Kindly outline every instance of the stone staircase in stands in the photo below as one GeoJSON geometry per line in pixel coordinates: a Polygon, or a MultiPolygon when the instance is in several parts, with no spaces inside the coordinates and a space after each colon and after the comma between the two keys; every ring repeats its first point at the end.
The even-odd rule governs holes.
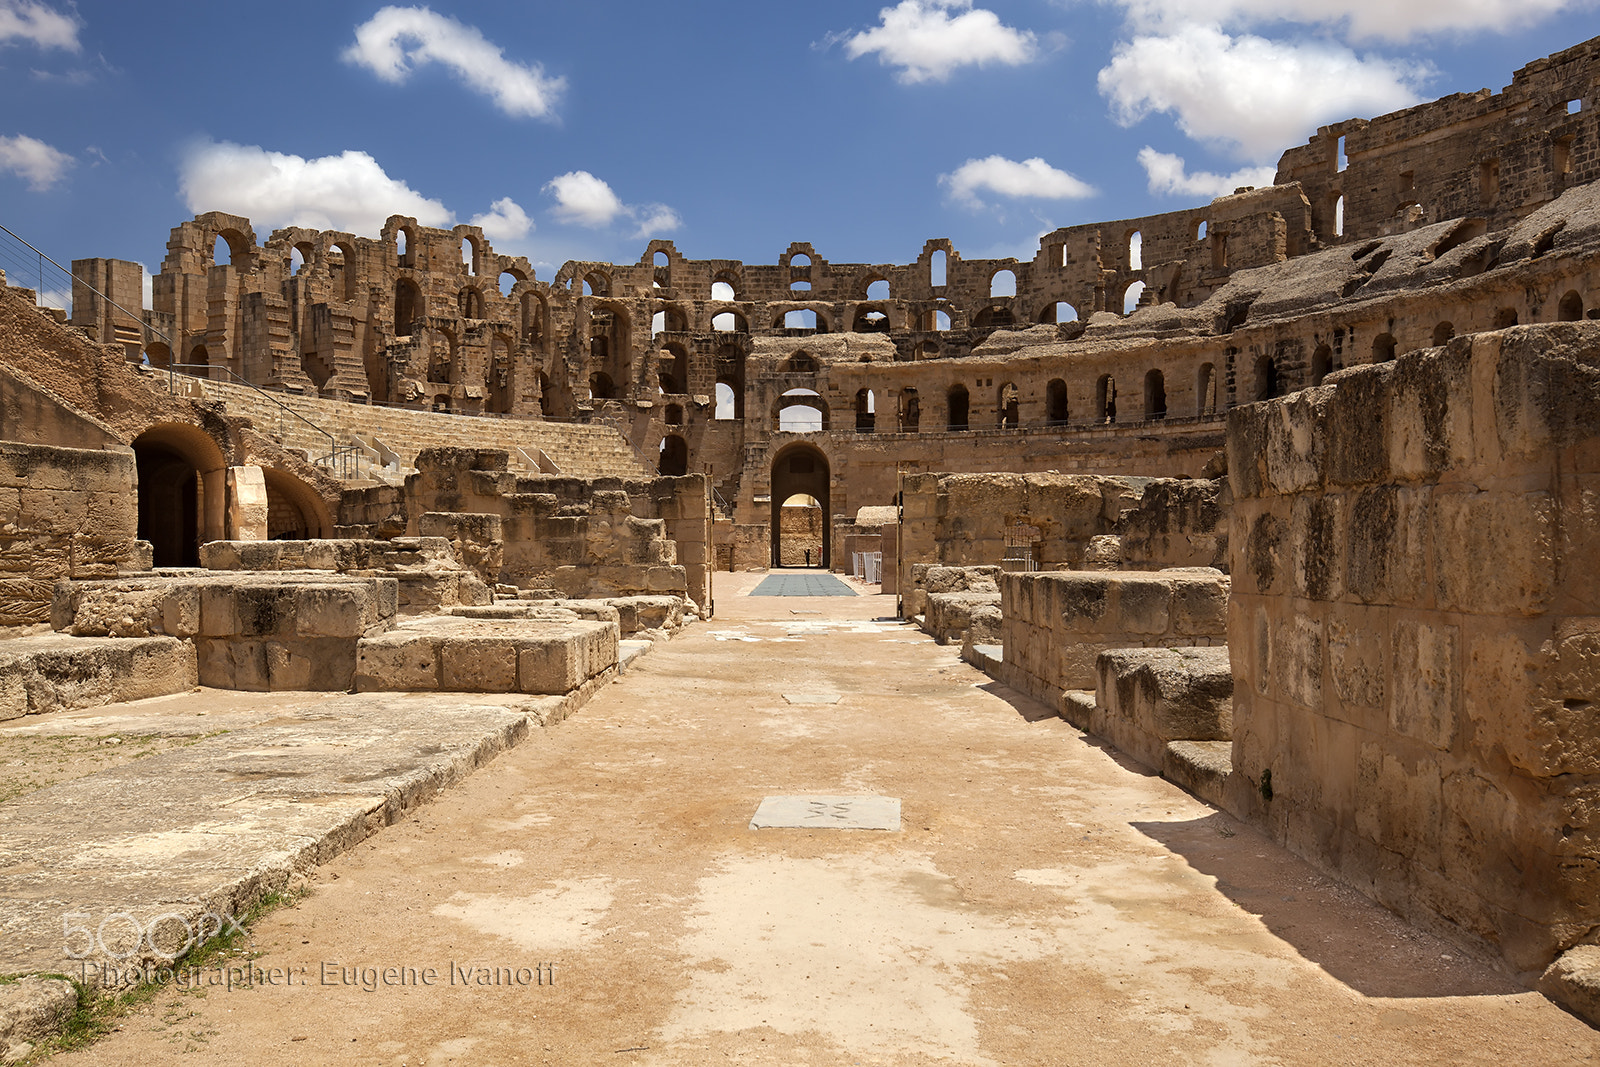
{"type": "Polygon", "coordinates": [[[266,394],[244,385],[179,376],[177,390],[195,398],[222,401],[230,414],[250,418],[258,430],[279,438],[286,447],[303,450],[313,461],[331,451],[329,440],[314,427],[327,431],[340,449],[356,444],[362,447],[361,477],[385,466],[414,467],[417,453],[425,447],[495,448],[510,451],[512,466],[583,478],[614,477],[633,479],[656,477],[617,430],[610,425],[549,422],[534,419],[467,416],[342,402],[277,392],[266,394]],[[284,411],[285,406],[313,425],[284,411]]]}

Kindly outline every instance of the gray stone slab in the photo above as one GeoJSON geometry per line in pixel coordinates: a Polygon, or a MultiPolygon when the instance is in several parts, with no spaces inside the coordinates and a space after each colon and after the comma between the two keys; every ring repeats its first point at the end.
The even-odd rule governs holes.
{"type": "Polygon", "coordinates": [[[860,595],[844,582],[828,574],[806,575],[779,574],[767,576],[747,595],[754,596],[854,596],[860,595]]]}
{"type": "Polygon", "coordinates": [[[858,829],[900,831],[900,799],[880,796],[803,796],[770,796],[763,799],[750,823],[750,829],[773,828],[813,828],[858,829]]]}

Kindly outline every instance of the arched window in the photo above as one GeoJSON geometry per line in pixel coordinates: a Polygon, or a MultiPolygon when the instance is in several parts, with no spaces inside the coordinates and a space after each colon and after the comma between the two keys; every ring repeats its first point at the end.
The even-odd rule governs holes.
{"type": "Polygon", "coordinates": [[[816,312],[809,309],[788,311],[784,317],[784,329],[817,330],[818,318],[816,312]]]}
{"type": "Polygon", "coordinates": [[[1017,287],[1016,275],[1011,269],[1001,269],[992,275],[990,281],[990,298],[1012,297],[1016,295],[1017,287]]]}
{"type": "Polygon", "coordinates": [[[462,242],[461,249],[462,261],[469,274],[474,275],[478,274],[478,251],[475,241],[470,237],[465,237],[462,242]]]}
{"type": "Polygon", "coordinates": [[[969,429],[970,396],[966,386],[957,384],[950,387],[947,394],[947,409],[948,413],[947,426],[948,431],[964,431],[969,429]]]}
{"type": "Polygon", "coordinates": [[[1163,372],[1158,369],[1152,369],[1146,373],[1144,384],[1144,417],[1149,420],[1157,420],[1164,419],[1167,409],[1163,372]]]}
{"type": "Polygon", "coordinates": [[[901,432],[913,433],[918,431],[920,419],[920,401],[917,390],[913,388],[906,388],[901,391],[900,412],[900,428],[901,432]]]}
{"type": "Polygon", "coordinates": [[[1114,423],[1116,418],[1116,388],[1114,380],[1111,375],[1103,375],[1097,380],[1095,410],[1098,421],[1105,423],[1114,423]]]}
{"type": "Polygon", "coordinates": [[[664,347],[658,357],[658,379],[660,391],[667,394],[681,394],[688,392],[688,371],[689,359],[687,351],[680,344],[672,343],[664,347]]]}
{"type": "Polygon", "coordinates": [[[808,433],[821,431],[826,428],[824,401],[814,389],[790,389],[783,394],[783,398],[798,398],[785,403],[781,400],[778,412],[778,428],[780,432],[808,433]]]}
{"type": "Polygon", "coordinates": [[[1435,325],[1432,335],[1432,345],[1438,347],[1447,344],[1455,335],[1453,324],[1449,321],[1442,321],[1435,325]]]}
{"type": "Polygon", "coordinates": [[[1142,235],[1140,231],[1134,230],[1128,236],[1127,254],[1128,258],[1128,267],[1130,271],[1137,271],[1142,270],[1142,235]]]}
{"type": "Polygon", "coordinates": [[[1065,425],[1069,422],[1068,389],[1064,380],[1058,378],[1049,380],[1046,389],[1046,420],[1049,425],[1065,425]]]}
{"type": "Polygon", "coordinates": [[[930,286],[939,287],[946,285],[947,254],[942,250],[935,250],[930,257],[930,286]]]}
{"type": "Polygon", "coordinates": [[[812,287],[810,276],[811,258],[803,253],[798,253],[790,257],[790,290],[795,291],[810,291],[812,287]]]}
{"type": "Polygon", "coordinates": [[[664,413],[664,423],[668,425],[682,425],[684,420],[684,410],[682,406],[678,404],[670,404],[666,406],[664,413]]]}
{"type": "Polygon", "coordinates": [[[413,243],[409,229],[403,227],[396,231],[395,239],[398,265],[402,267],[407,267],[411,265],[409,258],[413,243]]]}
{"type": "Polygon", "coordinates": [[[1058,324],[1076,321],[1078,317],[1077,309],[1070,303],[1063,301],[1058,301],[1053,303],[1045,305],[1041,312],[1039,322],[1046,324],[1058,324]]]}
{"type": "Polygon", "coordinates": [[[1333,207],[1334,223],[1334,232],[1335,236],[1343,236],[1344,232],[1344,199],[1341,193],[1335,196],[1333,207]]]}
{"type": "Polygon", "coordinates": [[[1281,395],[1278,371],[1275,361],[1269,356],[1264,355],[1258,358],[1255,367],[1255,376],[1257,387],[1256,400],[1264,400],[1274,398],[1281,395]]]}
{"type": "Polygon", "coordinates": [[[481,293],[473,287],[468,287],[461,290],[458,296],[458,304],[461,317],[471,319],[484,319],[483,297],[481,293]]]}
{"type": "Polygon", "coordinates": [[[1320,344],[1314,352],[1311,363],[1311,381],[1313,386],[1320,385],[1332,369],[1332,355],[1330,347],[1326,344],[1320,344]]]}
{"type": "Polygon", "coordinates": [[[711,288],[710,299],[714,301],[733,301],[737,299],[735,287],[730,280],[725,280],[725,276],[719,276],[719,279],[713,282],[711,288]]]}
{"type": "Polygon", "coordinates": [[[1506,307],[1498,310],[1494,320],[1494,329],[1504,329],[1517,325],[1519,320],[1518,313],[1514,307],[1506,307]]]}
{"type": "Polygon", "coordinates": [[[1581,321],[1584,316],[1583,300],[1577,290],[1571,290],[1562,296],[1558,304],[1558,321],[1581,321]]]}
{"type": "Polygon", "coordinates": [[[940,310],[933,310],[925,313],[923,327],[925,331],[945,332],[949,330],[951,325],[951,318],[947,312],[940,310]]]}
{"type": "Polygon", "coordinates": [[[814,374],[817,370],[817,364],[814,358],[802,349],[794,353],[781,368],[781,373],[798,374],[814,374]]]}
{"type": "Polygon", "coordinates": [[[749,332],[748,324],[743,315],[735,312],[725,312],[715,315],[712,321],[713,330],[721,332],[730,332],[745,333],[749,332]]]}
{"type": "Polygon", "coordinates": [[[1396,340],[1391,334],[1383,333],[1374,338],[1372,346],[1372,361],[1375,363],[1392,361],[1395,357],[1397,344],[1396,340]]]}
{"type": "Polygon", "coordinates": [[[870,433],[875,431],[875,398],[872,390],[862,388],[857,391],[855,402],[855,427],[857,433],[870,433]]]}
{"type": "Polygon", "coordinates": [[[686,476],[688,469],[688,444],[682,437],[675,434],[664,436],[661,445],[658,467],[659,473],[665,477],[686,476]]]}
{"type": "Polygon", "coordinates": [[[615,399],[615,386],[610,376],[603,372],[596,371],[590,375],[590,391],[592,399],[597,400],[615,399]]]}
{"type": "Polygon", "coordinates": [[[498,284],[498,290],[503,297],[509,297],[513,289],[520,279],[514,274],[508,271],[502,271],[499,275],[497,280],[498,284]]]}
{"type": "Polygon", "coordinates": [[[1145,283],[1141,281],[1135,281],[1127,287],[1124,294],[1123,307],[1123,315],[1130,315],[1137,307],[1146,287],[1145,283]]]}
{"type": "Polygon", "coordinates": [[[733,387],[726,382],[718,381],[715,387],[715,406],[713,418],[719,421],[729,421],[736,419],[736,399],[733,387]]]}
{"type": "Polygon", "coordinates": [[[1203,241],[1207,238],[1208,225],[1207,220],[1201,219],[1196,222],[1195,235],[1195,241],[1203,241]]]}
{"type": "Polygon", "coordinates": [[[1201,365],[1198,370],[1196,381],[1197,409],[1196,414],[1202,416],[1215,413],[1217,406],[1217,377],[1213,363],[1208,362],[1201,365]]]}
{"type": "Polygon", "coordinates": [[[1001,429],[1017,429],[1020,425],[1019,394],[1016,385],[1012,383],[1004,383],[997,392],[998,424],[1001,429]]]}
{"type": "Polygon", "coordinates": [[[670,258],[667,252],[663,250],[657,250],[653,255],[653,265],[657,268],[661,268],[670,267],[670,258]]]}
{"type": "Polygon", "coordinates": [[[865,296],[867,300],[881,301],[890,299],[890,283],[883,279],[877,279],[868,285],[865,296]]]}
{"type": "Polygon", "coordinates": [[[303,272],[314,256],[314,248],[308,241],[294,246],[291,250],[290,263],[290,270],[292,274],[297,275],[303,272]]]}
{"type": "Polygon", "coordinates": [[[425,324],[425,309],[422,294],[415,282],[408,278],[401,278],[396,282],[395,299],[395,315],[394,332],[397,337],[410,336],[414,331],[414,325],[420,322],[425,324]]]}

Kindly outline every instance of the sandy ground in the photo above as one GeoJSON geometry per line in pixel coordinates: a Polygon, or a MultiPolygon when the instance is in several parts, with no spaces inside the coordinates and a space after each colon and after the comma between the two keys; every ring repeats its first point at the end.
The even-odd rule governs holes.
{"type": "Polygon", "coordinates": [[[1555,1065],[1600,1062],[1600,1034],[1451,945],[1414,929],[960,662],[955,652],[892,620],[893,598],[744,598],[760,575],[718,576],[717,616],[661,646],[575,716],[504,755],[422,811],[319,870],[313,895],[260,921],[253,969],[276,983],[165,994],[101,1044],[53,1063],[602,1064],[1307,1064],[1418,1063],[1555,1065]],[[765,795],[883,795],[902,801],[901,831],[748,828],[765,795]]]}

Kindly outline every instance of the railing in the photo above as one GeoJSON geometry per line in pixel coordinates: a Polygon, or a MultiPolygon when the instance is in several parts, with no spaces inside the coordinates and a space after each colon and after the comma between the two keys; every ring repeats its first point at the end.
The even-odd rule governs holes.
{"type": "MultiPolygon", "coordinates": [[[[216,381],[216,371],[226,376],[222,380],[248,387],[289,415],[328,440],[329,452],[325,455],[308,459],[312,464],[335,471],[342,479],[352,476],[357,470],[356,458],[363,451],[359,445],[340,446],[332,433],[324,429],[275,397],[225,366],[210,364],[184,364],[175,363],[167,365],[169,392],[176,392],[176,376],[180,375],[216,381]],[[194,371],[205,371],[201,374],[190,373],[194,371]]],[[[280,436],[283,431],[280,415],[280,436]]]]}

